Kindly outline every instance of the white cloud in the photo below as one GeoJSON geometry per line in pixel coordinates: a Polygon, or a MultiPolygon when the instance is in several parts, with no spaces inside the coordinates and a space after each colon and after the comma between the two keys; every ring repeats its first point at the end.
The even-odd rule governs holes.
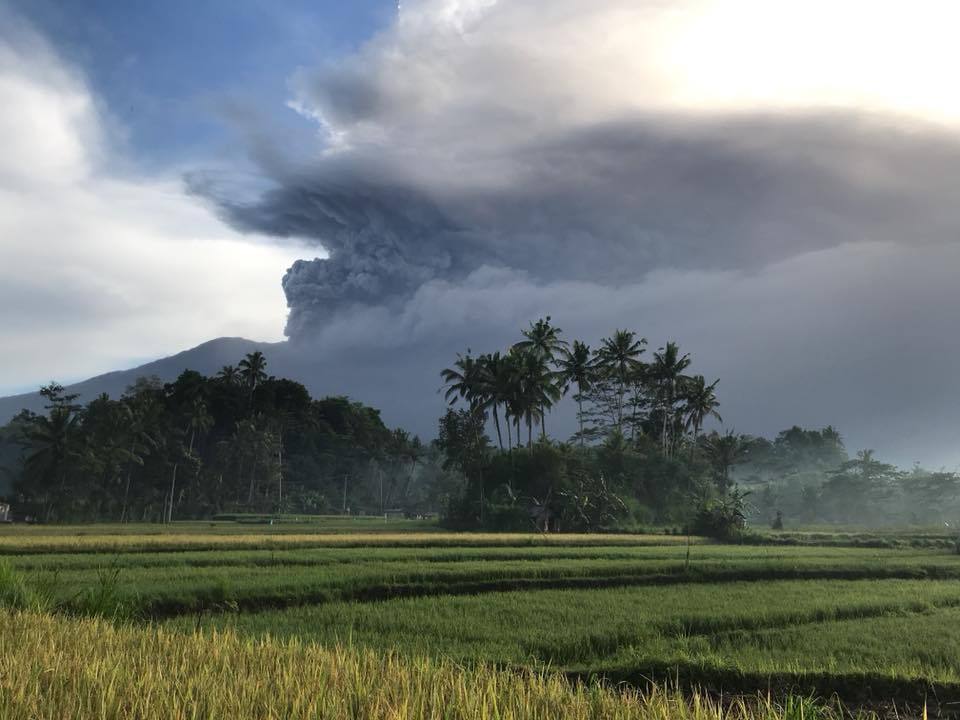
{"type": "Polygon", "coordinates": [[[825,109],[872,113],[957,125],[960,121],[960,93],[955,92],[955,68],[960,66],[960,47],[952,37],[960,19],[960,7],[952,0],[877,1],[871,0],[670,0],[411,0],[402,4],[397,22],[345,62],[337,62],[316,73],[301,73],[293,83],[295,97],[290,105],[323,124],[336,149],[374,144],[394,148],[400,162],[414,160],[429,151],[431,164],[417,163],[409,169],[418,173],[455,163],[472,167],[471,178],[477,179],[476,159],[489,151],[575,127],[645,113],[739,113],[825,109]],[[463,144],[465,128],[470,131],[470,144],[463,144]]]}
{"type": "Polygon", "coordinates": [[[242,335],[265,340],[281,339],[286,305],[279,279],[301,249],[246,237],[226,227],[196,199],[186,195],[176,177],[136,177],[107,169],[124,163],[112,158],[108,134],[114,130],[99,111],[96,99],[79,74],[63,64],[42,40],[22,26],[10,30],[18,39],[0,38],[0,136],[4,139],[0,161],[0,343],[7,350],[0,359],[0,393],[20,390],[52,378],[72,380],[180,350],[219,335],[242,335]]]}

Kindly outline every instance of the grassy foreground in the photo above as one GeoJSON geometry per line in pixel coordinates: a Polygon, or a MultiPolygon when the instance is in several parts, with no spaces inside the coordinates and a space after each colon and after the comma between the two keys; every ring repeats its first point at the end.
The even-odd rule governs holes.
{"type": "Polygon", "coordinates": [[[201,718],[397,718],[600,719],[781,720],[840,716],[838,711],[793,697],[778,704],[762,696],[722,703],[696,693],[684,696],[653,687],[645,693],[569,684],[557,675],[506,672],[485,666],[465,668],[446,660],[414,659],[335,646],[330,648],[290,641],[244,639],[231,633],[186,636],[153,628],[118,627],[99,620],[0,612],[0,716],[7,720],[42,718],[158,719],[201,718]]]}

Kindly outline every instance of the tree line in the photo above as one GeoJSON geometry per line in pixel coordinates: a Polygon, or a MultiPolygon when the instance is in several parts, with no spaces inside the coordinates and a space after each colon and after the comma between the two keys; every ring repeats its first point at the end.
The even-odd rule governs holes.
{"type": "Polygon", "coordinates": [[[906,472],[879,461],[870,450],[849,456],[838,430],[790,428],[771,440],[723,430],[716,381],[691,372],[692,358],[671,341],[652,351],[644,338],[629,330],[616,329],[593,349],[582,340],[569,341],[548,316],[530,324],[506,350],[474,355],[469,349],[441,372],[442,389],[449,406],[439,421],[436,439],[428,443],[383,423],[377,410],[343,397],[312,398],[303,384],[268,375],[266,358],[257,351],[210,377],[187,369],[171,383],[143,377],[116,399],[103,395],[83,405],[56,382],[41,389],[46,412],[22,412],[0,431],[0,473],[6,471],[15,514],[43,521],[109,520],[166,522],[229,513],[440,513],[449,527],[524,530],[642,530],[656,524],[721,536],[739,533],[747,524],[837,523],[875,525],[955,523],[960,519],[960,478],[954,473],[914,468],[906,472]],[[577,430],[567,439],[554,438],[548,429],[573,423],[577,430]],[[564,423],[557,414],[572,413],[564,423]]]}
{"type": "Polygon", "coordinates": [[[734,528],[742,526],[745,505],[730,479],[733,434],[703,433],[707,419],[721,420],[716,391],[719,381],[689,372],[693,360],[672,341],[648,354],[648,341],[631,330],[617,329],[594,349],[580,339],[568,341],[549,316],[531,323],[507,350],[474,355],[471,351],[458,355],[453,365],[440,372],[446,397],[452,408],[441,418],[438,441],[448,461],[466,477],[464,492],[448,517],[462,526],[592,530],[636,528],[651,522],[693,523],[697,516],[721,511],[734,528]],[[547,420],[566,396],[571,398],[578,430],[566,442],[550,439],[547,420]],[[497,445],[492,448],[485,432],[492,425],[497,445]]]}
{"type": "Polygon", "coordinates": [[[771,440],[715,429],[703,432],[708,419],[722,424],[717,393],[718,382],[690,372],[692,358],[671,341],[649,353],[647,340],[631,330],[617,329],[593,349],[581,339],[567,340],[549,316],[530,324],[506,350],[474,355],[469,349],[440,374],[450,408],[440,420],[438,440],[447,464],[465,476],[463,491],[448,513],[449,522],[460,527],[607,530],[641,529],[652,524],[663,524],[726,537],[742,531],[748,521],[782,527],[783,523],[938,524],[960,521],[960,479],[955,473],[926,471],[918,467],[907,473],[877,460],[870,449],[849,457],[839,433],[832,427],[809,431],[795,426],[771,440]],[[566,440],[550,438],[547,421],[569,395],[578,430],[566,440]],[[493,446],[486,432],[491,427],[497,440],[493,446]]]}
{"type": "Polygon", "coordinates": [[[671,341],[651,354],[651,362],[644,362],[647,340],[628,330],[617,330],[594,350],[578,339],[569,344],[548,315],[521,332],[524,337],[504,352],[459,355],[453,367],[441,371],[448,400],[462,400],[472,413],[491,416],[500,449],[504,449],[502,425],[506,428],[507,448],[521,445],[521,427],[526,428],[527,448],[532,447],[534,426],[539,428],[541,440],[547,438],[547,417],[563,396],[573,393],[579,430],[573,438],[581,445],[616,432],[635,440],[639,436],[657,437],[663,454],[671,457],[685,440],[696,441],[707,417],[719,418],[716,391],[718,380],[708,384],[703,375],[685,374],[691,363],[690,355],[681,353],[677,344],[671,341]]]}
{"type": "Polygon", "coordinates": [[[303,384],[268,375],[264,354],[255,351],[210,378],[187,369],[171,384],[148,378],[140,379],[116,400],[103,394],[82,406],[56,382],[40,389],[45,401],[45,413],[21,412],[2,433],[8,445],[19,449],[12,464],[14,511],[41,521],[95,520],[168,522],[178,519],[212,517],[219,513],[380,513],[398,506],[409,512],[435,510],[434,496],[443,496],[445,486],[454,481],[435,460],[435,451],[401,429],[387,429],[376,410],[343,397],[311,398],[303,384]]]}

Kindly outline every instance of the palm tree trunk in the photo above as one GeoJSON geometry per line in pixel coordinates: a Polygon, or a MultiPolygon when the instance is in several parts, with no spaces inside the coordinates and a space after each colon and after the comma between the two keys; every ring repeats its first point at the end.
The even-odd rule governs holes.
{"type": "Polygon", "coordinates": [[[527,416],[528,438],[528,449],[532,449],[532,426],[533,422],[532,417],[532,413],[527,412],[527,416]]]}
{"type": "Polygon", "coordinates": [[[511,426],[512,424],[510,420],[508,415],[505,414],[505,422],[507,427],[508,437],[508,445],[509,449],[513,450],[512,439],[512,430],[511,426]]]}
{"type": "Polygon", "coordinates": [[[131,464],[128,464],[122,508],[120,519],[120,523],[124,523],[126,518],[128,504],[129,492],[131,481],[131,475],[132,469],[131,464]]]}
{"type": "Polygon", "coordinates": [[[239,506],[242,498],[242,486],[240,483],[242,482],[243,456],[241,453],[239,456],[237,473],[233,482],[235,483],[235,488],[237,491],[236,501],[239,506]]]}
{"type": "Polygon", "coordinates": [[[279,441],[278,444],[278,513],[282,512],[283,494],[283,456],[282,433],[282,428],[278,434],[279,441]]]}
{"type": "Polygon", "coordinates": [[[502,453],[503,449],[502,437],[497,406],[495,402],[493,405],[493,416],[495,427],[497,433],[499,449],[502,453]]]}
{"type": "Polygon", "coordinates": [[[166,513],[166,522],[168,523],[172,522],[172,514],[176,483],[176,479],[178,467],[178,463],[175,461],[173,468],[171,480],[171,484],[168,507],[166,513]]]}
{"type": "Polygon", "coordinates": [[[247,504],[252,506],[252,504],[255,486],[255,480],[256,476],[255,473],[257,465],[257,459],[256,455],[254,455],[251,469],[250,480],[247,504]]]}
{"type": "Polygon", "coordinates": [[[585,446],[584,445],[583,412],[582,401],[582,390],[578,383],[578,392],[577,396],[578,410],[579,438],[581,447],[585,446]]]}
{"type": "Polygon", "coordinates": [[[411,459],[411,463],[410,472],[404,487],[402,495],[405,499],[409,492],[410,487],[412,483],[414,475],[417,462],[416,457],[411,459]]]}
{"type": "Polygon", "coordinates": [[[541,412],[540,416],[541,432],[541,436],[543,440],[546,440],[547,436],[545,425],[545,408],[542,403],[540,407],[541,412]]]}
{"type": "Polygon", "coordinates": [[[618,387],[617,414],[617,430],[622,433],[623,402],[625,390],[624,384],[621,380],[618,387]]]}

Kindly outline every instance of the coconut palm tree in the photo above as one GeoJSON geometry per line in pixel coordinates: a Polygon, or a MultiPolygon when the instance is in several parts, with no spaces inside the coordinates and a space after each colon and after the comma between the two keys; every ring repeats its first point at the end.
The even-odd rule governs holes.
{"type": "Polygon", "coordinates": [[[560,339],[561,329],[551,325],[551,316],[539,319],[536,323],[531,323],[529,328],[522,331],[524,340],[515,343],[513,347],[518,350],[538,353],[550,360],[561,349],[569,344],[564,340],[560,339]]]}
{"type": "Polygon", "coordinates": [[[582,401],[584,392],[590,389],[595,371],[594,359],[589,346],[579,340],[575,340],[570,348],[561,348],[557,360],[558,374],[563,394],[567,392],[572,384],[577,384],[577,392],[575,396],[578,406],[579,442],[582,447],[584,443],[583,408],[582,401]]]}
{"type": "Polygon", "coordinates": [[[44,488],[46,492],[40,493],[45,499],[45,521],[49,521],[53,513],[54,497],[63,498],[63,493],[77,447],[80,423],[80,415],[71,409],[60,407],[52,407],[48,416],[36,416],[26,432],[26,441],[30,450],[24,461],[25,475],[34,487],[44,488]]]}
{"type": "Polygon", "coordinates": [[[649,377],[656,383],[657,391],[657,397],[662,415],[662,422],[661,443],[664,454],[670,455],[672,445],[671,430],[677,395],[678,384],[684,382],[686,378],[682,373],[692,363],[688,353],[681,355],[677,344],[673,342],[668,342],[665,347],[658,349],[653,356],[653,361],[648,369],[649,377]]]}
{"type": "Polygon", "coordinates": [[[728,431],[722,435],[715,432],[705,438],[701,444],[705,455],[713,468],[718,486],[722,493],[726,493],[730,488],[730,469],[744,459],[749,447],[747,440],[744,436],[736,434],[732,431],[728,431]]]}
{"type": "Polygon", "coordinates": [[[236,385],[241,380],[241,374],[239,369],[233,365],[224,365],[215,377],[228,386],[236,385]]]}
{"type": "Polygon", "coordinates": [[[133,467],[134,465],[142,466],[146,457],[160,446],[160,432],[158,418],[160,408],[156,402],[147,395],[135,395],[123,399],[121,403],[126,427],[127,463],[125,484],[120,519],[121,523],[126,522],[133,467]]]}
{"type": "Polygon", "coordinates": [[[484,381],[483,374],[484,370],[482,362],[478,359],[473,357],[469,349],[465,355],[458,354],[457,359],[452,368],[447,368],[441,371],[441,376],[446,388],[445,398],[452,406],[459,399],[464,400],[472,410],[476,410],[481,403],[484,381]]]}
{"type": "MultiPolygon", "coordinates": [[[[513,349],[523,353],[531,353],[542,358],[548,366],[553,363],[556,356],[561,350],[567,347],[568,343],[560,338],[562,330],[552,325],[550,316],[546,316],[535,323],[531,323],[529,328],[521,332],[525,339],[514,344],[513,349]]],[[[546,438],[545,415],[550,406],[546,405],[539,408],[542,436],[546,438]]]]}
{"type": "Polygon", "coordinates": [[[249,391],[251,404],[253,395],[259,385],[267,379],[266,368],[267,364],[264,354],[258,350],[245,356],[239,363],[240,376],[247,387],[249,391]]]}
{"type": "Polygon", "coordinates": [[[712,416],[722,423],[722,418],[717,411],[719,404],[715,391],[719,379],[708,385],[702,375],[696,375],[683,384],[682,391],[684,403],[683,413],[685,420],[685,429],[692,430],[694,445],[698,440],[698,436],[705,420],[712,416]]]}
{"type": "Polygon", "coordinates": [[[616,428],[622,433],[624,399],[627,386],[643,367],[643,363],[639,359],[647,342],[645,338],[638,338],[635,332],[617,329],[611,337],[603,339],[596,355],[596,366],[608,377],[613,379],[617,387],[616,428]]]}
{"type": "MultiPolygon", "coordinates": [[[[188,409],[186,416],[186,432],[189,436],[187,452],[187,457],[192,457],[195,440],[199,436],[205,435],[212,427],[214,422],[213,417],[208,413],[206,404],[201,397],[194,397],[188,409]]],[[[170,491],[166,517],[166,522],[172,522],[173,511],[175,499],[176,481],[179,462],[179,458],[173,466],[170,491]]]]}
{"type": "MultiPolygon", "coordinates": [[[[508,407],[510,388],[510,374],[512,370],[506,357],[497,352],[480,356],[480,387],[478,391],[483,406],[491,409],[500,450],[504,449],[499,418],[499,406],[508,407]]],[[[507,426],[509,432],[509,421],[507,417],[507,426]]]]}
{"type": "Polygon", "coordinates": [[[516,387],[513,395],[516,413],[525,419],[528,430],[528,447],[532,447],[532,425],[538,420],[543,425],[543,415],[561,396],[560,389],[556,383],[556,374],[550,366],[546,357],[537,352],[522,352],[518,354],[517,372],[515,377],[516,387]]]}

